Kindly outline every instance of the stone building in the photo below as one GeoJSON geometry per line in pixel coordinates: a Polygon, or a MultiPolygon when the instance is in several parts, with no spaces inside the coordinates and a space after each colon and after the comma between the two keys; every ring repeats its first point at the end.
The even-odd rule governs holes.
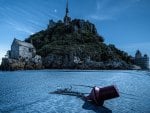
{"type": "Polygon", "coordinates": [[[26,59],[30,59],[36,56],[36,51],[34,47],[31,43],[26,43],[28,42],[21,41],[17,39],[14,39],[12,44],[11,47],[11,51],[9,51],[9,56],[8,54],[9,58],[16,59],[20,59],[21,58],[26,59]]]}
{"type": "Polygon", "coordinates": [[[5,58],[2,58],[1,69],[5,71],[6,71],[10,70],[8,71],[20,70],[37,69],[43,69],[42,58],[41,56],[37,55],[36,56],[36,51],[34,47],[31,43],[26,43],[28,42],[21,41],[17,39],[14,39],[12,44],[11,46],[11,50],[7,51],[6,56],[5,54],[5,58]]]}
{"type": "Polygon", "coordinates": [[[52,20],[53,19],[49,20],[48,28],[50,29],[51,28],[55,26],[57,24],[52,20]]]}
{"type": "Polygon", "coordinates": [[[140,66],[142,70],[143,69],[149,69],[149,59],[148,55],[145,54],[143,57],[142,54],[138,49],[135,55],[134,61],[135,65],[140,66]]]}

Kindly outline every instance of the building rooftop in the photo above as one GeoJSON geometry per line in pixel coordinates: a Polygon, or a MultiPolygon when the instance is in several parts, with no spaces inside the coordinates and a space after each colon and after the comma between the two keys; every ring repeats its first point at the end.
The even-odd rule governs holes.
{"type": "Polygon", "coordinates": [[[17,39],[15,38],[13,42],[19,44],[17,45],[24,46],[30,48],[34,48],[34,46],[30,43],[25,42],[17,39]]]}

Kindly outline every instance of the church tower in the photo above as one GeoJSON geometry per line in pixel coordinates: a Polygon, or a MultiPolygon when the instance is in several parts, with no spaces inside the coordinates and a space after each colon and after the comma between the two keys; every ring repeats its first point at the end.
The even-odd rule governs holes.
{"type": "Polygon", "coordinates": [[[69,11],[68,4],[68,0],[67,0],[66,7],[66,13],[64,19],[64,23],[65,25],[69,25],[70,21],[71,23],[71,18],[69,16],[69,11]]]}

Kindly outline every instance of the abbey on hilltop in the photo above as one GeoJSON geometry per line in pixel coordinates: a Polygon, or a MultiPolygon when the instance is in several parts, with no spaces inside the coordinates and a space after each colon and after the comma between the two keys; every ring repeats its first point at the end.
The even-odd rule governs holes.
{"type": "MultiPolygon", "coordinates": [[[[71,24],[71,17],[69,17],[69,11],[68,4],[68,0],[67,0],[66,5],[66,12],[63,20],[65,25],[67,25],[65,26],[69,25],[70,22],[71,24]]],[[[51,28],[55,26],[57,24],[52,20],[53,19],[49,20],[48,28],[51,28]]]]}
{"type": "MultiPolygon", "coordinates": [[[[49,23],[47,28],[49,29],[53,28],[59,24],[59,25],[63,24],[65,26],[61,26],[64,27],[64,31],[66,28],[69,33],[69,31],[72,32],[83,32],[87,31],[96,35],[99,36],[97,32],[97,29],[96,29],[94,24],[90,23],[88,20],[86,21],[82,19],[73,19],[73,21],[69,15],[69,9],[68,0],[66,2],[65,15],[62,22],[62,20],[60,20],[57,22],[53,21],[53,19],[51,19],[50,18],[49,23]]],[[[102,37],[99,39],[103,41],[105,39],[102,39],[102,37]]]]}

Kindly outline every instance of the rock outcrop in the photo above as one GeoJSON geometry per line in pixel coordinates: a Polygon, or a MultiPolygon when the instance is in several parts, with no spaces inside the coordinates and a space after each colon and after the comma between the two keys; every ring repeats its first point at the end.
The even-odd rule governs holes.
{"type": "Polygon", "coordinates": [[[30,70],[43,69],[44,68],[42,64],[42,61],[36,61],[35,57],[34,59],[27,60],[29,61],[20,59],[18,61],[17,59],[3,58],[2,60],[1,66],[1,70],[5,71],[9,71],[22,70],[30,70]]]}
{"type": "Polygon", "coordinates": [[[117,60],[113,59],[115,60],[103,61],[96,61],[89,59],[89,56],[88,58],[84,58],[79,56],[74,56],[70,54],[66,55],[50,54],[48,56],[43,59],[43,63],[46,69],[91,69],[89,70],[95,69],[99,69],[97,70],[102,69],[133,69],[131,64],[129,64],[122,60],[117,60]]]}

